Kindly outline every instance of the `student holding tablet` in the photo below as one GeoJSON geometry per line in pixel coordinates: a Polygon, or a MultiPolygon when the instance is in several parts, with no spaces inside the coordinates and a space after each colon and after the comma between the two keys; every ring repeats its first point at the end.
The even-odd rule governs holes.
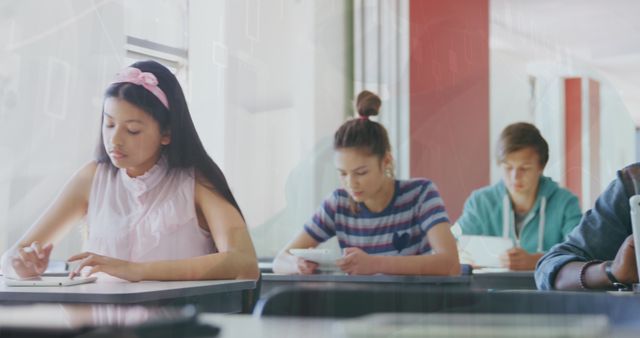
{"type": "MultiPolygon", "coordinates": [[[[630,201],[637,201],[633,196],[640,194],[640,162],[619,170],[616,178],[597,199],[593,208],[586,212],[580,223],[568,237],[566,241],[554,247],[540,260],[535,273],[536,282],[539,289],[577,290],[596,289],[630,289],[632,284],[638,282],[638,272],[634,250],[636,244],[633,237],[630,201]]],[[[636,205],[633,211],[638,212],[636,205]]]]}
{"type": "Polygon", "coordinates": [[[292,255],[288,249],[304,249],[314,247],[336,235],[344,255],[337,260],[337,266],[346,273],[363,275],[380,273],[399,275],[456,275],[460,273],[460,268],[455,241],[451,233],[449,220],[444,204],[434,183],[425,179],[395,180],[393,174],[393,164],[387,132],[383,126],[368,117],[378,115],[381,104],[379,96],[365,90],[357,97],[357,110],[359,117],[345,122],[334,135],[334,161],[344,188],[334,191],[295,237],[279,254],[274,261],[274,272],[284,274],[311,274],[318,268],[316,263],[292,255]]]}
{"type": "Polygon", "coordinates": [[[502,265],[512,270],[534,270],[538,259],[555,244],[563,241],[568,234],[579,222],[581,213],[577,197],[567,190],[558,186],[552,179],[542,174],[549,158],[547,142],[534,125],[527,123],[516,123],[508,126],[502,131],[497,147],[497,160],[502,172],[502,180],[496,184],[474,191],[466,201],[462,215],[457,223],[465,235],[476,235],[498,236],[511,239],[515,245],[501,256],[502,265]]]}
{"type": "Polygon", "coordinates": [[[103,105],[101,136],[96,159],[83,167],[73,176],[53,203],[18,242],[2,256],[2,269],[5,276],[24,279],[40,276],[46,268],[54,241],[68,231],[71,225],[86,217],[88,235],[84,252],[72,256],[68,261],[79,261],[77,269],[71,272],[71,278],[87,267],[89,276],[99,271],[130,281],[151,280],[256,279],[259,274],[255,252],[239,207],[232,194],[222,172],[206,152],[196,132],[181,88],[175,76],[165,67],[155,61],[141,61],[123,70],[107,88],[103,105]]]}

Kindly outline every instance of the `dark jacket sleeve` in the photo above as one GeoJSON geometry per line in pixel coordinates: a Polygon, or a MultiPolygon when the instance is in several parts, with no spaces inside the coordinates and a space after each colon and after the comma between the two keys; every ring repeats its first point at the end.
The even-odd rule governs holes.
{"type": "Polygon", "coordinates": [[[573,261],[606,260],[613,259],[623,242],[631,233],[629,197],[634,194],[633,186],[630,182],[628,172],[624,172],[626,168],[618,172],[617,177],[597,199],[594,207],[585,213],[579,224],[569,235],[566,241],[553,246],[539,261],[535,273],[535,279],[538,288],[544,290],[553,289],[556,276],[559,270],[566,264],[573,261]]]}

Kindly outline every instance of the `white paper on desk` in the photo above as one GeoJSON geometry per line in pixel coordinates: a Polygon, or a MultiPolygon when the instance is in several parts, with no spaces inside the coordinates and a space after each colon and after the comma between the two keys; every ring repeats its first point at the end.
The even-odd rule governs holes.
{"type": "Polygon", "coordinates": [[[502,237],[473,235],[463,235],[458,238],[458,251],[461,264],[470,264],[474,266],[498,268],[503,266],[502,265],[499,257],[514,246],[511,239],[502,237]]]}
{"type": "Polygon", "coordinates": [[[343,256],[338,253],[328,249],[322,249],[314,248],[312,249],[289,249],[289,252],[293,255],[304,259],[310,261],[318,263],[320,270],[329,271],[333,271],[340,270],[335,262],[343,256]]]}
{"type": "Polygon", "coordinates": [[[487,273],[485,274],[497,273],[501,273],[512,272],[512,270],[507,269],[509,268],[502,267],[498,268],[484,267],[485,268],[481,268],[473,269],[473,274],[480,274],[487,273]]]}

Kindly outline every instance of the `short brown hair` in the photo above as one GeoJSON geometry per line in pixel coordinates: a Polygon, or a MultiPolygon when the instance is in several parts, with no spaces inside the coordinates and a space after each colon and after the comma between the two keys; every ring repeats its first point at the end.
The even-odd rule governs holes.
{"type": "Polygon", "coordinates": [[[531,147],[538,153],[541,166],[544,168],[548,161],[549,153],[548,144],[541,134],[539,130],[532,124],[524,122],[519,122],[507,126],[501,133],[497,146],[497,159],[498,163],[502,162],[508,154],[518,151],[525,148],[531,147]]]}

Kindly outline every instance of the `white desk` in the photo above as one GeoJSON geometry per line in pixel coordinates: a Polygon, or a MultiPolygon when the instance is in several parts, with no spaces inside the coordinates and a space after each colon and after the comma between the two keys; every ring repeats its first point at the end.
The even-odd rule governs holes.
{"type": "Polygon", "coordinates": [[[256,282],[252,280],[193,281],[177,281],[173,282],[147,281],[135,283],[114,279],[99,277],[98,282],[89,284],[65,287],[8,287],[0,281],[0,303],[40,303],[44,302],[65,303],[118,304],[169,305],[197,304],[202,310],[210,312],[242,312],[244,298],[255,288],[256,282]]]}
{"type": "Polygon", "coordinates": [[[423,284],[427,285],[450,284],[470,284],[470,276],[429,276],[381,275],[349,275],[342,273],[335,274],[292,275],[270,274],[263,274],[263,281],[268,282],[337,282],[354,283],[411,284],[423,284]]]}
{"type": "MultiPolygon", "coordinates": [[[[380,317],[364,317],[353,319],[326,319],[291,317],[269,318],[258,318],[246,315],[200,314],[199,321],[206,324],[212,324],[221,328],[219,338],[244,338],[248,337],[255,338],[297,338],[301,337],[308,338],[333,337],[339,338],[344,337],[363,337],[367,335],[355,335],[345,331],[345,324],[356,322],[363,324],[371,323],[372,330],[380,335],[379,329],[374,327],[380,321],[380,317]]],[[[617,337],[621,338],[632,337],[637,337],[637,329],[612,327],[610,333],[603,337],[617,337]]],[[[500,328],[496,328],[496,333],[501,333],[500,328]]],[[[405,337],[418,337],[410,334],[405,337]]],[[[469,320],[474,320],[472,314],[469,320]]],[[[398,337],[402,337],[398,332],[398,337]]],[[[504,316],[498,314],[495,316],[504,316]]]]}
{"type": "Polygon", "coordinates": [[[290,287],[300,285],[324,285],[328,288],[341,285],[357,285],[361,287],[380,285],[402,285],[423,286],[433,288],[469,288],[471,281],[471,276],[467,275],[459,276],[410,276],[388,275],[347,275],[343,273],[331,274],[291,275],[287,275],[263,273],[262,295],[270,291],[280,287],[290,287]]]}
{"type": "Polygon", "coordinates": [[[293,318],[289,317],[273,318],[259,318],[247,315],[199,314],[199,320],[201,323],[214,325],[221,328],[219,338],[290,338],[312,338],[341,337],[334,334],[338,328],[340,320],[325,319],[293,318]]]}

